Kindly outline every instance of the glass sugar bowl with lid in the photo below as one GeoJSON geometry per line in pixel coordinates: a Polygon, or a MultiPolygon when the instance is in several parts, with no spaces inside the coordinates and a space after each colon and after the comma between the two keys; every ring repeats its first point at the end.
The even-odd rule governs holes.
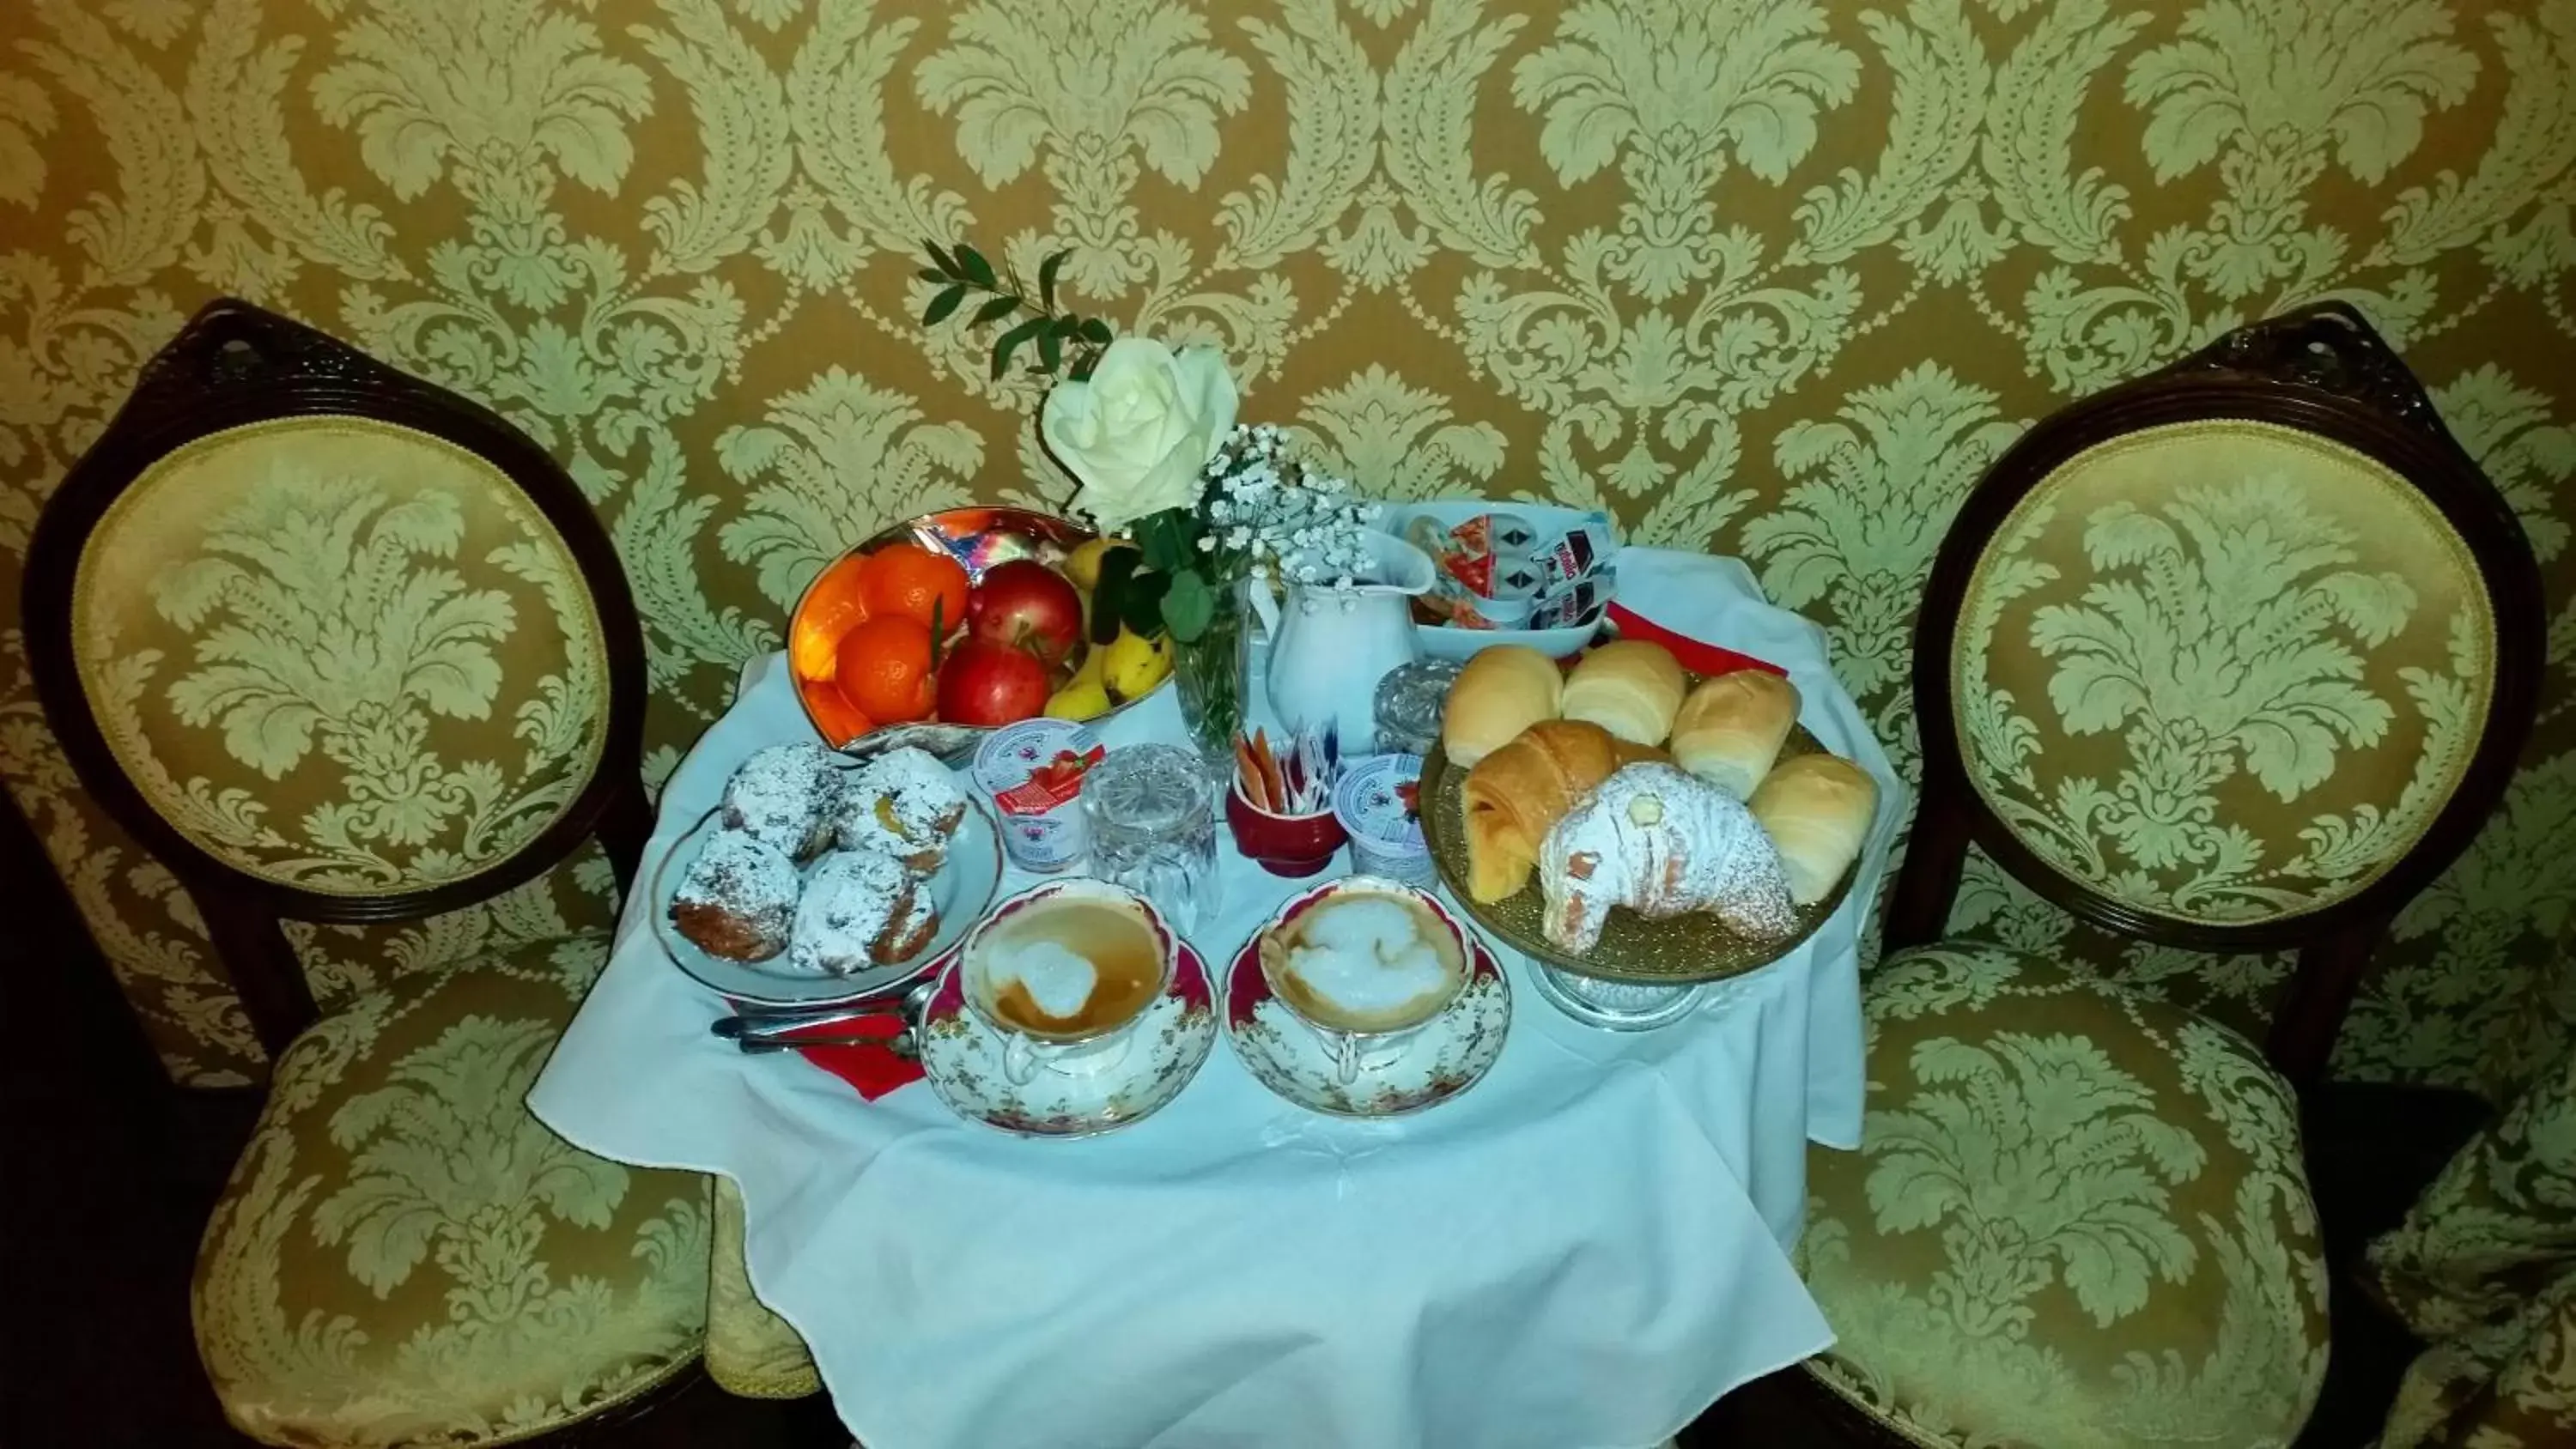
{"type": "Polygon", "coordinates": [[[1455,660],[1423,659],[1399,666],[1382,676],[1373,695],[1373,710],[1378,750],[1421,758],[1438,742],[1447,693],[1463,666],[1455,660]]]}

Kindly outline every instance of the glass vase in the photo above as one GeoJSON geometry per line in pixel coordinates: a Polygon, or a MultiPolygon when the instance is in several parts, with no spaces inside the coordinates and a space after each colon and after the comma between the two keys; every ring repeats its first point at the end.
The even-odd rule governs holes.
{"type": "Polygon", "coordinates": [[[1205,631],[1194,642],[1172,637],[1174,682],[1181,714],[1191,743],[1211,763],[1230,768],[1236,738],[1244,722],[1248,665],[1244,585],[1240,582],[1219,591],[1217,604],[1205,631]]]}

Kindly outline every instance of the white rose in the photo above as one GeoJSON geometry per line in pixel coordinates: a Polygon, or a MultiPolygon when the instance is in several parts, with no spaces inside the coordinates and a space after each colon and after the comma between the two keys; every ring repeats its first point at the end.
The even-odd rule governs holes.
{"type": "Polygon", "coordinates": [[[1107,346],[1088,380],[1062,382],[1048,394],[1041,415],[1041,433],[1048,449],[1082,484],[1073,502],[1105,534],[1119,533],[1147,514],[1198,502],[1204,468],[1236,424],[1237,390],[1215,347],[1191,346],[1176,355],[1159,341],[1122,337],[1107,346]]]}

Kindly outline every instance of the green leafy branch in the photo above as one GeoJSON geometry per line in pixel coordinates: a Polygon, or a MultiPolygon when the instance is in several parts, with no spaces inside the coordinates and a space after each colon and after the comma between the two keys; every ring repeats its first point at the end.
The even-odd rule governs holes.
{"type": "Polygon", "coordinates": [[[924,326],[938,325],[957,313],[971,294],[986,297],[968,319],[967,327],[983,327],[1022,312],[1029,313],[994,339],[990,376],[997,381],[1009,370],[1013,357],[1025,347],[1034,347],[1034,359],[1025,370],[1036,375],[1063,372],[1073,380],[1086,380],[1113,335],[1106,321],[1056,308],[1056,278],[1069,252],[1050,253],[1040,264],[1034,289],[1007,267],[999,271],[978,249],[961,242],[949,250],[925,239],[924,246],[933,265],[916,273],[924,280],[943,285],[923,311],[924,326]]]}

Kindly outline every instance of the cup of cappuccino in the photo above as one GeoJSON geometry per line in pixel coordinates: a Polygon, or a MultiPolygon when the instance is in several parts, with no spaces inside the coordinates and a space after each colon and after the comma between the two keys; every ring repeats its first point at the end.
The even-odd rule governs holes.
{"type": "Polygon", "coordinates": [[[1124,1059],[1136,1028],[1170,983],[1176,951],[1174,937],[1159,915],[1139,894],[1108,882],[1078,877],[1042,885],[1006,899],[965,937],[957,967],[963,996],[971,1011],[1005,1043],[1003,1072],[1012,1085],[1025,1085],[1041,1070],[1077,1077],[1113,1069],[1124,1059]]]}
{"type": "Polygon", "coordinates": [[[1459,928],[1427,893],[1397,880],[1354,875],[1289,906],[1261,933],[1259,963],[1273,997],[1322,1042],[1342,1085],[1352,1084],[1362,1071],[1388,1065],[1457,999],[1471,975],[1469,948],[1459,928]]]}

